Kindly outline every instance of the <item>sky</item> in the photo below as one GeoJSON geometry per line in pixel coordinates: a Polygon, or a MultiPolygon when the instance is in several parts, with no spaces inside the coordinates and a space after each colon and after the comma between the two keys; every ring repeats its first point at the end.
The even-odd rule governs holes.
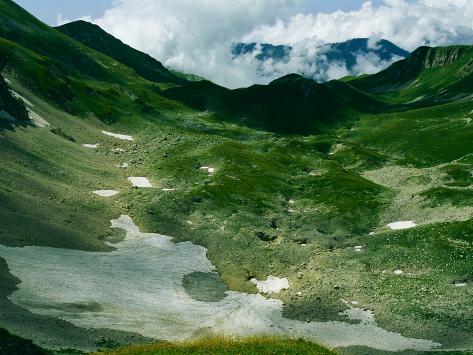
{"type": "MultiPolygon", "coordinates": [[[[19,4],[50,25],[63,24],[80,18],[94,23],[131,46],[149,54],[171,69],[199,75],[230,88],[247,86],[256,83],[265,84],[279,76],[295,72],[309,76],[324,57],[324,53],[319,47],[327,43],[340,42],[359,37],[370,38],[370,45],[376,46],[377,40],[386,39],[411,52],[421,45],[473,44],[473,0],[231,0],[86,0],[76,1],[54,0],[16,0],[19,4]],[[232,43],[243,41],[290,45],[294,48],[287,63],[279,63],[269,59],[263,62],[257,60],[257,52],[234,60],[231,51],[232,43]]],[[[360,53],[357,59],[357,73],[348,72],[342,63],[325,63],[327,79],[336,79],[346,75],[377,72],[392,63],[360,53]]]]}
{"type": "MultiPolygon", "coordinates": [[[[57,24],[58,17],[73,19],[87,17],[97,18],[103,15],[106,9],[111,8],[115,0],[84,0],[76,1],[54,0],[13,0],[44,22],[52,26],[57,24]]],[[[364,0],[313,0],[305,3],[303,11],[308,13],[313,12],[332,12],[338,10],[353,10],[357,8],[362,4],[364,0]]],[[[374,1],[379,3],[381,1],[374,1]]]]}

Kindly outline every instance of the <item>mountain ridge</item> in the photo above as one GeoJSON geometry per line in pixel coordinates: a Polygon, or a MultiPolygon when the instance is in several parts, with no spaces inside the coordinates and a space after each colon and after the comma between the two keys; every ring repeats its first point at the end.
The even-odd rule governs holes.
{"type": "MultiPolygon", "coordinates": [[[[238,60],[243,59],[247,56],[253,56],[257,61],[262,63],[266,61],[282,64],[287,64],[291,62],[292,57],[296,57],[298,61],[302,60],[308,65],[310,69],[305,68],[303,72],[298,72],[302,75],[324,81],[331,79],[328,73],[331,66],[335,65],[340,66],[346,70],[349,75],[354,75],[365,74],[359,60],[368,61],[373,65],[380,66],[391,63],[398,59],[403,59],[408,57],[410,53],[387,40],[383,39],[376,41],[365,38],[355,38],[343,42],[329,43],[312,48],[307,44],[301,44],[296,47],[285,45],[274,45],[267,43],[260,43],[254,42],[246,43],[238,42],[233,44],[231,50],[234,60],[238,60]]],[[[257,69],[263,72],[262,68],[257,69]]]]}
{"type": "Polygon", "coordinates": [[[135,70],[137,74],[152,82],[182,84],[187,82],[187,80],[174,74],[169,70],[160,62],[144,52],[139,51],[129,46],[105,31],[97,25],[83,20],[79,20],[55,27],[55,29],[85,45],[102,53],[135,70]]]}

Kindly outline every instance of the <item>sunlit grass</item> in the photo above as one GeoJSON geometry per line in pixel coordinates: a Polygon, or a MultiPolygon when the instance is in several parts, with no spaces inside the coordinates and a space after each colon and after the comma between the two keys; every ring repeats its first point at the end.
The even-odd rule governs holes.
{"type": "Polygon", "coordinates": [[[250,338],[240,339],[223,337],[209,338],[178,343],[160,343],[144,345],[136,345],[127,347],[123,347],[109,351],[96,353],[96,354],[119,355],[184,354],[237,354],[241,355],[248,354],[301,354],[322,355],[335,354],[331,351],[314,343],[299,339],[294,339],[259,336],[250,338]]]}

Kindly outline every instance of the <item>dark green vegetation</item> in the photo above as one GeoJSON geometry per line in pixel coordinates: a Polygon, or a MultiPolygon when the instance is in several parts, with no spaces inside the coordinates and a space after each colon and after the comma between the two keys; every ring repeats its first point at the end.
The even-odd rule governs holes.
{"type": "Polygon", "coordinates": [[[47,355],[50,353],[46,351],[33,344],[30,340],[26,340],[16,336],[12,335],[5,330],[0,328],[0,354],[17,355],[47,355]]]}
{"type": "Polygon", "coordinates": [[[225,292],[229,290],[224,283],[222,283],[217,273],[211,273],[195,272],[185,276],[182,281],[184,287],[186,291],[193,299],[205,302],[214,302],[219,301],[226,297],[225,292]]]}
{"type": "Polygon", "coordinates": [[[0,73],[0,111],[4,116],[7,111],[11,117],[6,117],[3,119],[15,119],[24,121],[29,119],[27,110],[23,101],[14,97],[11,92],[7,84],[0,73]]]}
{"type": "MultiPolygon", "coordinates": [[[[472,47],[420,48],[409,58],[376,75],[320,84],[292,74],[268,85],[230,91],[204,80],[180,86],[151,82],[132,69],[39,22],[9,0],[0,0],[0,62],[3,75],[11,81],[11,87],[34,105],[34,111],[49,122],[50,127],[39,128],[0,120],[0,243],[12,246],[39,245],[86,250],[112,250],[104,241],[121,239],[109,228],[110,220],[125,212],[143,229],[170,235],[177,241],[189,240],[208,248],[208,255],[223,280],[231,290],[257,292],[250,278],[265,279],[269,275],[289,278],[290,288],[275,296],[285,302],[284,315],[301,320],[347,320],[340,312],[347,308],[339,299],[358,301],[359,307],[373,310],[379,326],[407,336],[432,339],[449,348],[473,348],[473,279],[471,264],[473,253],[473,209],[471,192],[473,161],[472,47]],[[157,189],[133,189],[125,179],[129,176],[148,176],[157,189]],[[385,224],[402,220],[414,220],[419,226],[411,230],[389,231],[385,224]],[[124,142],[102,135],[101,129],[133,135],[135,142],[124,142]],[[91,191],[110,188],[121,190],[118,196],[107,200],[93,195],[91,191]],[[80,146],[85,143],[100,143],[95,151],[80,146]],[[116,165],[129,162],[128,170],[116,165]],[[361,253],[352,249],[357,245],[363,246],[361,253]],[[215,168],[211,174],[201,167],[215,168]]],[[[19,281],[8,274],[6,264],[1,269],[0,325],[14,334],[56,347],[94,348],[147,341],[135,334],[79,328],[54,318],[34,315],[12,304],[7,298],[19,281]]],[[[207,280],[217,297],[223,291],[216,280],[207,280]]],[[[202,275],[191,275],[187,279],[190,291],[202,275]]],[[[194,297],[209,297],[194,288],[194,297]]]]}
{"type": "Polygon", "coordinates": [[[85,45],[98,51],[135,70],[137,74],[150,81],[160,83],[167,83],[182,84],[187,81],[181,76],[176,75],[163,66],[160,62],[148,55],[129,46],[102,30],[99,26],[83,21],[76,21],[57,27],[58,30],[85,45]]]}
{"type": "Polygon", "coordinates": [[[386,104],[340,81],[334,81],[323,84],[319,84],[310,79],[294,74],[283,77],[272,82],[268,86],[256,85],[249,88],[233,90],[228,90],[209,82],[204,81],[193,83],[188,86],[172,88],[165,91],[164,96],[182,101],[195,108],[215,111],[217,119],[226,120],[279,133],[290,134],[305,134],[322,133],[328,128],[339,126],[349,120],[354,120],[362,114],[380,112],[386,104]]]}
{"type": "Polygon", "coordinates": [[[171,344],[167,343],[128,347],[110,351],[111,352],[102,352],[97,354],[122,355],[151,355],[170,354],[235,355],[251,355],[255,354],[268,355],[290,354],[325,355],[335,354],[332,351],[303,340],[296,340],[265,337],[259,338],[252,338],[241,340],[236,340],[224,338],[213,338],[178,344],[171,344]]]}

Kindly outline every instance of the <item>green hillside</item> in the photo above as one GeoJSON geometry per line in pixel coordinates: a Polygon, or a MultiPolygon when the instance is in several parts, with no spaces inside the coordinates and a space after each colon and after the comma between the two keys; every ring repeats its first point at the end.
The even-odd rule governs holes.
{"type": "Polygon", "coordinates": [[[188,81],[181,76],[177,76],[166,68],[158,61],[150,56],[127,45],[101,29],[99,26],[85,21],[80,20],[62,25],[56,28],[57,30],[89,47],[98,51],[135,70],[137,74],[150,81],[160,83],[167,83],[182,84],[188,81]]]}
{"type": "Polygon", "coordinates": [[[186,86],[168,89],[162,94],[167,97],[179,100],[197,109],[214,111],[220,119],[284,134],[305,134],[320,133],[329,128],[337,126],[346,121],[352,121],[362,114],[381,112],[387,105],[373,97],[364,93],[341,81],[336,81],[320,84],[296,74],[292,74],[276,80],[267,85],[256,85],[246,88],[229,91],[209,82],[192,83],[186,86]]]}
{"type": "MultiPolygon", "coordinates": [[[[12,247],[43,246],[91,253],[112,251],[124,235],[110,226],[110,221],[125,213],[143,230],[173,236],[173,242],[192,242],[207,248],[206,255],[229,290],[254,294],[258,291],[250,279],[265,280],[270,275],[287,278],[290,288],[264,297],[283,301],[282,315],[301,323],[336,321],[356,323],[347,313],[372,311],[377,327],[409,337],[442,343],[441,349],[472,349],[473,310],[473,199],[471,195],[473,163],[473,106],[469,67],[473,47],[421,48],[411,57],[377,74],[321,84],[292,74],[267,84],[232,91],[205,80],[181,84],[147,80],[138,70],[95,50],[38,21],[10,0],[0,0],[0,69],[5,81],[0,80],[0,109],[19,120],[0,119],[0,245],[12,247]],[[148,177],[154,188],[133,188],[128,177],[148,177]],[[399,221],[415,221],[415,228],[396,230],[387,225],[399,221]],[[107,199],[92,192],[106,188],[120,193],[107,199]],[[101,131],[132,135],[133,141],[118,139],[101,131]],[[21,122],[27,108],[33,123],[21,122]],[[13,90],[24,103],[12,99],[13,90]]],[[[36,345],[50,349],[106,350],[127,345],[159,341],[125,330],[79,326],[54,316],[65,310],[80,320],[84,314],[101,316],[101,307],[90,293],[90,304],[51,303],[38,314],[14,303],[14,292],[22,287],[21,279],[14,276],[14,266],[0,259],[0,325],[24,346],[19,337],[33,340],[36,345]]],[[[374,348],[347,346],[335,350],[347,354],[378,353],[374,348]]],[[[385,343],[378,333],[366,338],[379,348],[385,343]]],[[[83,283],[86,291],[96,280],[83,283]]],[[[272,345],[284,349],[275,339],[272,345]]]]}
{"type": "Polygon", "coordinates": [[[158,344],[130,347],[126,347],[98,354],[121,355],[145,355],[176,354],[229,355],[242,355],[265,354],[270,355],[289,354],[312,355],[330,355],[334,353],[324,348],[312,343],[301,340],[284,339],[274,338],[257,337],[244,340],[237,340],[221,338],[213,339],[206,339],[198,341],[174,344],[158,344]]]}
{"type": "Polygon", "coordinates": [[[361,90],[373,93],[382,94],[393,101],[411,104],[417,106],[428,106],[460,99],[466,100],[470,99],[471,89],[473,82],[473,50],[471,46],[452,46],[450,47],[440,48],[421,47],[414,51],[409,58],[399,61],[380,73],[351,81],[350,83],[361,90]]]}

